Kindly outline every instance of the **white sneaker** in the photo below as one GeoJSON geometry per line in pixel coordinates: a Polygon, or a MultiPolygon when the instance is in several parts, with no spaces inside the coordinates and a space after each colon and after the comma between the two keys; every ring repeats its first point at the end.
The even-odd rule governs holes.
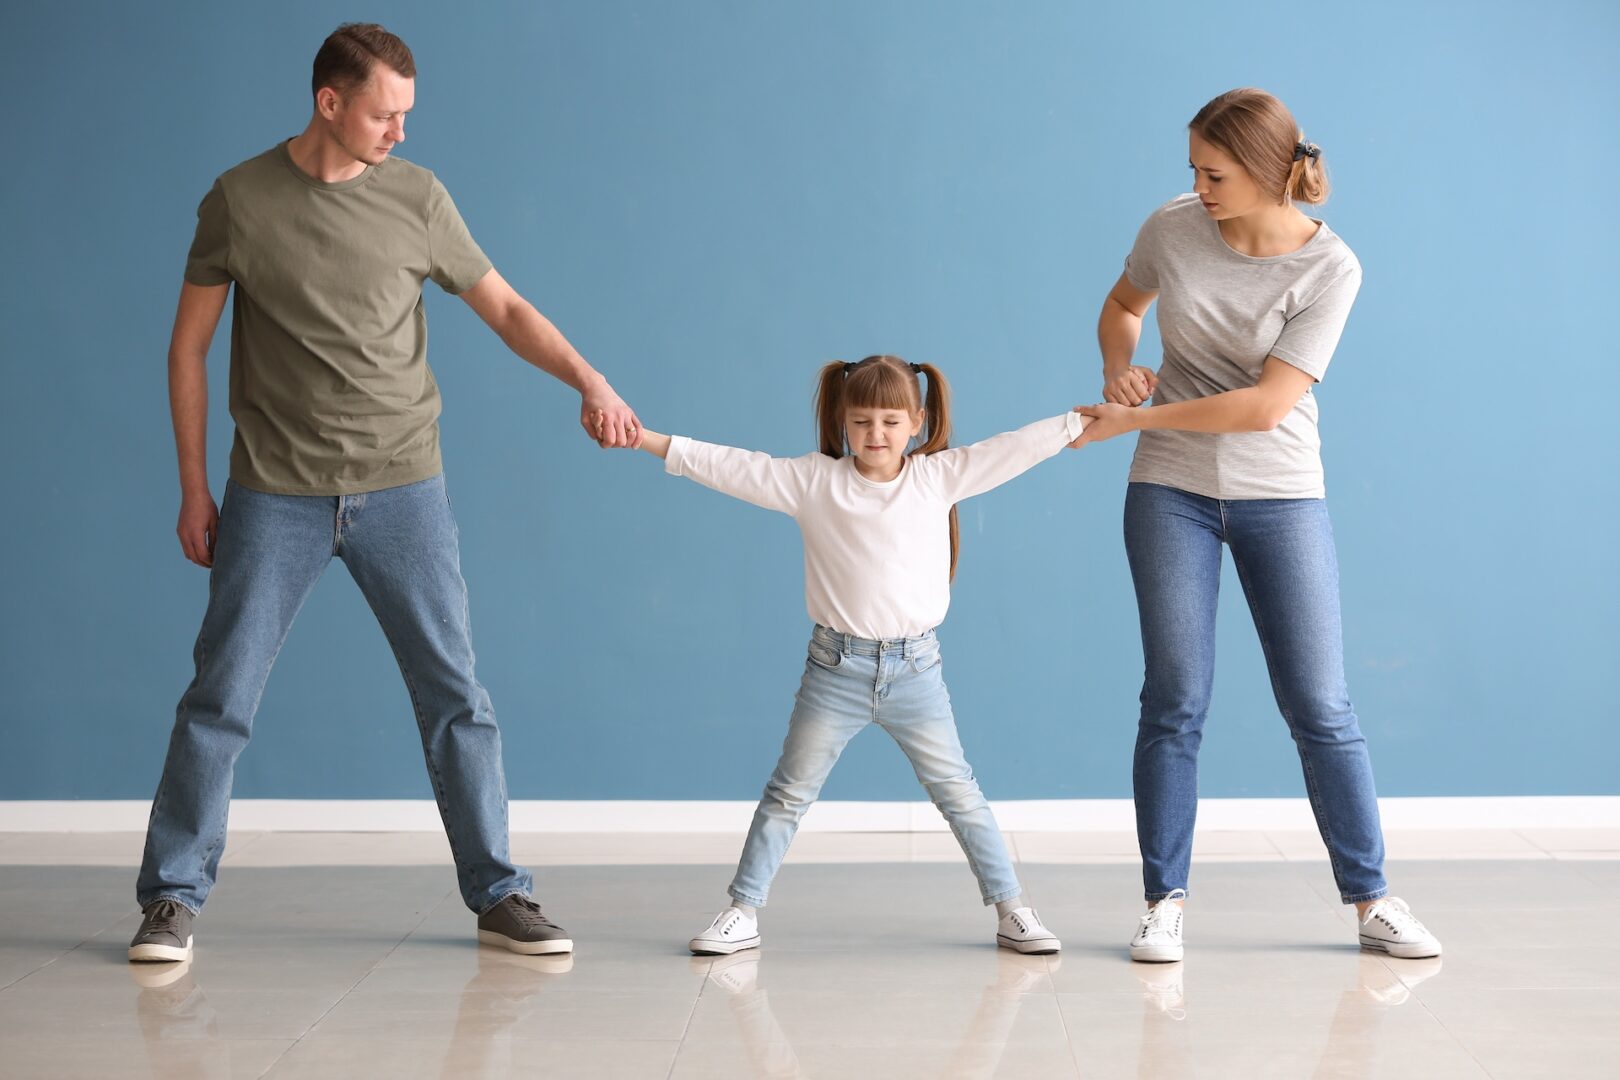
{"type": "Polygon", "coordinates": [[[1025,954],[1049,955],[1060,952],[1062,946],[1057,936],[1044,926],[1035,910],[1029,907],[1019,907],[999,919],[996,936],[998,945],[1025,954]]]}
{"type": "Polygon", "coordinates": [[[1384,897],[1374,902],[1359,923],[1359,939],[1362,947],[1382,952],[1397,958],[1427,958],[1441,955],[1441,945],[1437,938],[1413,915],[1405,901],[1392,897],[1384,897]]]}
{"type": "Polygon", "coordinates": [[[1185,890],[1176,889],[1155,904],[1140,920],[1140,925],[1129,946],[1132,961],[1163,963],[1183,960],[1184,952],[1182,936],[1183,910],[1181,902],[1187,895],[1185,890]]]}
{"type": "Polygon", "coordinates": [[[692,953],[699,955],[726,955],[746,949],[758,947],[761,941],[756,918],[734,907],[728,907],[717,915],[706,930],[689,941],[689,947],[692,953]]]}

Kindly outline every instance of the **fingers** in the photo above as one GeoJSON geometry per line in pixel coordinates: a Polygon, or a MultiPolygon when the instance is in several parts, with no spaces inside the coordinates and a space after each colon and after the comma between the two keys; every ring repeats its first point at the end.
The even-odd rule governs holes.
{"type": "Polygon", "coordinates": [[[207,526],[195,526],[183,525],[177,530],[183,553],[188,561],[205,568],[211,568],[213,561],[213,554],[215,538],[213,530],[207,526]]]}

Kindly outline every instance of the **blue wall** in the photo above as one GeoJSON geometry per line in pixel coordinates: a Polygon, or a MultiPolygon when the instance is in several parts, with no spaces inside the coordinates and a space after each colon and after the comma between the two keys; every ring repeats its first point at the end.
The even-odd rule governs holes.
{"type": "MultiPolygon", "coordinates": [[[[1213,93],[1253,83],[1282,95],[1326,152],[1339,188],[1325,215],[1361,256],[1367,281],[1320,399],[1343,576],[1350,683],[1385,795],[1614,793],[1620,752],[1613,681],[1620,637],[1615,348],[1607,310],[1616,285],[1620,9],[1608,2],[1421,4],[1351,5],[1098,5],[631,3],[360,4],[345,17],[380,19],[414,46],[421,77],[402,155],[437,171],[498,268],[562,327],[654,427],[793,455],[811,449],[810,384],[818,362],[883,350],[938,363],[955,382],[960,433],[979,438],[1099,396],[1094,317],[1143,216],[1186,186],[1184,122],[1213,93]]],[[[313,51],[339,18],[330,4],[179,3],[6,6],[0,20],[3,143],[4,565],[0,798],[149,798],[206,596],[206,575],[180,557],[164,354],[195,206],[215,175],[304,126],[313,51]]],[[[807,633],[793,524],[664,475],[649,456],[598,452],[576,429],[577,398],[509,355],[462,304],[429,288],[433,361],[446,402],[442,439],[461,532],[480,666],[505,732],[510,789],[515,798],[754,798],[779,748],[807,633]]],[[[1127,796],[1141,653],[1119,529],[1129,440],[1065,456],[963,508],[964,557],[945,637],[950,681],[969,754],[993,798],[1127,796]]],[[[408,701],[386,645],[345,571],[335,564],[300,618],[271,679],[235,790],[243,797],[428,797],[408,701]]],[[[1225,590],[1215,706],[1203,752],[1204,795],[1299,795],[1303,788],[1238,589],[1225,590]]],[[[826,791],[829,798],[921,798],[898,751],[872,731],[854,745],[826,791]]],[[[212,356],[211,479],[223,486],[229,436],[224,328],[212,356]]]]}

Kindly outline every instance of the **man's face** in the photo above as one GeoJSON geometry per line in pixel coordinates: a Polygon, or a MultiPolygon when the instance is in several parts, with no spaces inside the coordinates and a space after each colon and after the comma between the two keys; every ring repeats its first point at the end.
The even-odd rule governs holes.
{"type": "Polygon", "coordinates": [[[405,116],[414,107],[414,79],[403,76],[379,63],[375,67],[368,81],[345,96],[323,89],[320,100],[320,112],[327,121],[330,135],[352,157],[371,166],[381,165],[396,144],[403,141],[405,116]]]}

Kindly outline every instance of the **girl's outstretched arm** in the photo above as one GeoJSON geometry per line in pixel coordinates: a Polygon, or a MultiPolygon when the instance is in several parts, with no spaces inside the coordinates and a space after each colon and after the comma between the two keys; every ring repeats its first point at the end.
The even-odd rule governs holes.
{"type": "Polygon", "coordinates": [[[928,469],[937,475],[945,498],[954,503],[993,489],[1059,452],[1079,438],[1090,421],[1075,410],[966,446],[952,448],[927,455],[928,469]]]}
{"type": "Polygon", "coordinates": [[[688,477],[705,486],[764,508],[796,515],[821,455],[813,455],[792,459],[773,458],[766,454],[699,442],[686,437],[674,437],[642,427],[640,448],[665,461],[666,472],[688,477]]]}

